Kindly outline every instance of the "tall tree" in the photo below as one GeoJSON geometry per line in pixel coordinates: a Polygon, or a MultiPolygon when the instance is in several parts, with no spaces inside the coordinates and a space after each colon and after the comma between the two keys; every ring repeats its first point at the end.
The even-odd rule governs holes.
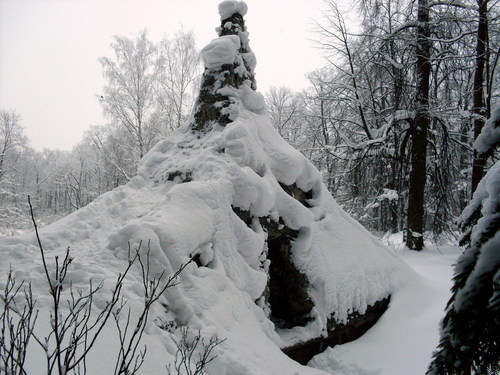
{"type": "Polygon", "coordinates": [[[162,69],[157,47],[147,39],[147,33],[144,29],[133,39],[121,36],[115,36],[111,46],[115,54],[115,60],[105,57],[99,59],[107,82],[100,100],[104,112],[112,121],[125,129],[128,135],[132,149],[130,150],[137,162],[141,159],[152,145],[158,134],[158,122],[159,118],[156,107],[155,86],[159,80],[162,69]]]}
{"type": "Polygon", "coordinates": [[[159,83],[157,96],[161,106],[163,119],[166,123],[167,128],[166,131],[170,132],[180,126],[186,119],[191,109],[194,99],[194,90],[198,88],[197,83],[201,74],[201,60],[199,52],[196,48],[194,34],[181,29],[172,38],[163,38],[160,42],[159,49],[162,65],[158,83],[159,83]]]}
{"type": "Polygon", "coordinates": [[[20,115],[14,110],[1,110],[0,113],[0,182],[15,165],[20,155],[27,146],[28,140],[24,133],[24,129],[20,123],[20,115]]]}
{"type": "Polygon", "coordinates": [[[430,56],[431,47],[430,36],[429,9],[429,4],[428,0],[418,0],[416,55],[415,78],[416,84],[416,90],[415,101],[416,115],[414,121],[410,122],[410,133],[412,142],[411,151],[411,167],[409,183],[409,189],[407,219],[406,242],[407,247],[413,250],[420,250],[423,248],[424,216],[425,212],[424,205],[424,197],[426,178],[427,140],[427,134],[429,127],[429,92],[431,67],[430,56]]]}
{"type": "Polygon", "coordinates": [[[194,99],[191,94],[200,72],[200,61],[192,32],[179,31],[173,38],[164,38],[158,45],[147,38],[147,32],[143,30],[133,38],[115,36],[111,46],[115,53],[115,59],[104,57],[99,59],[107,82],[103,95],[98,98],[114,129],[113,131],[105,131],[109,137],[120,139],[122,148],[128,148],[120,153],[106,147],[113,147],[114,143],[113,139],[105,140],[102,131],[95,132],[92,138],[96,148],[108,162],[113,164],[125,180],[129,180],[134,174],[139,161],[160,138],[172,132],[186,119],[194,99]],[[121,165],[121,161],[126,161],[127,165],[121,165]]]}
{"type": "MultiPolygon", "coordinates": [[[[488,0],[476,0],[478,5],[478,20],[476,48],[476,55],[473,90],[474,136],[475,140],[481,132],[484,122],[484,118],[488,116],[487,111],[484,92],[485,80],[485,69],[487,61],[488,37],[488,0]]],[[[475,191],[479,182],[483,176],[484,167],[486,160],[485,156],[480,156],[475,150],[472,169],[471,186],[471,195],[475,191]]]]}
{"type": "Polygon", "coordinates": [[[33,152],[29,146],[29,140],[24,134],[24,129],[21,124],[20,115],[14,110],[0,110],[0,236],[4,233],[9,234],[14,234],[17,229],[24,228],[28,221],[23,209],[32,179],[29,172],[31,164],[30,155],[33,152]]]}
{"type": "MultiPolygon", "coordinates": [[[[354,34],[348,31],[343,16],[333,0],[328,0],[324,19],[319,28],[319,42],[328,57],[329,74],[317,76],[311,75],[313,87],[322,88],[316,92],[316,99],[328,104],[328,112],[319,107],[310,117],[322,122],[329,138],[341,140],[330,144],[328,151],[337,164],[334,169],[336,197],[348,211],[370,229],[380,231],[405,229],[409,247],[417,249],[423,245],[422,233],[453,233],[452,221],[465,206],[469,196],[470,166],[472,151],[470,135],[472,114],[475,44],[477,29],[477,10],[475,0],[443,2],[395,0],[367,0],[358,2],[358,10],[362,20],[360,31],[354,34]],[[459,194],[448,194],[452,187],[459,194]]],[[[492,53],[492,64],[485,71],[485,78],[494,70],[497,53],[492,53]]],[[[486,91],[491,92],[492,75],[485,81],[486,91]]],[[[489,23],[494,21],[498,24],[498,18],[490,14],[489,23]]]]}

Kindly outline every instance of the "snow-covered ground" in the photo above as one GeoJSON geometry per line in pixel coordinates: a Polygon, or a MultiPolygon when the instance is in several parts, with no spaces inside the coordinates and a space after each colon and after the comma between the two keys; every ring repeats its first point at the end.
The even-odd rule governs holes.
{"type": "Polygon", "coordinates": [[[392,297],[390,307],[375,326],[359,339],[347,344],[328,349],[314,358],[308,365],[323,369],[331,374],[340,375],[421,375],[425,373],[430,362],[431,356],[439,340],[439,322],[444,316],[444,308],[451,294],[450,289],[452,285],[453,265],[461,251],[459,247],[429,245],[421,252],[416,252],[400,247],[394,250],[398,257],[408,265],[412,274],[408,276],[401,287],[392,297]]]}
{"type": "MultiPolygon", "coordinates": [[[[347,344],[328,349],[314,358],[308,365],[318,370],[308,369],[298,365],[293,369],[295,374],[370,375],[419,375],[425,373],[439,338],[439,321],[443,318],[445,305],[450,295],[451,279],[453,271],[452,265],[461,251],[458,247],[429,245],[424,251],[417,253],[400,247],[393,250],[397,257],[409,266],[401,268],[400,286],[392,296],[391,304],[378,323],[359,339],[347,344]]],[[[233,343],[246,346],[245,353],[256,353],[253,359],[226,359],[224,354],[235,355],[226,349],[214,351],[221,356],[209,369],[208,375],[218,375],[235,369],[239,374],[238,361],[255,363],[257,369],[262,361],[276,361],[275,369],[285,364],[290,368],[290,364],[278,350],[271,345],[267,348],[268,352],[265,358],[260,357],[262,341],[249,339],[255,335],[255,327],[250,324],[233,324],[235,320],[241,322],[249,319],[248,311],[240,310],[240,316],[227,317],[225,306],[219,305],[219,323],[229,327],[230,338],[233,343]],[[222,363],[229,364],[229,370],[219,367],[222,363]],[[241,331],[238,327],[246,327],[247,331],[241,331]]],[[[148,354],[139,374],[152,374],[165,373],[164,366],[175,358],[165,353],[165,349],[172,353],[172,342],[153,325],[147,328],[144,342],[148,347],[148,354]]],[[[109,359],[115,357],[118,349],[116,330],[111,322],[107,327],[96,349],[90,357],[89,368],[92,373],[112,373],[114,361],[109,359]]],[[[44,364],[43,353],[33,344],[31,353],[28,357],[28,374],[44,374],[44,364]]],[[[44,283],[40,266],[27,265],[16,273],[19,279],[34,280],[38,287],[44,283]]],[[[45,297],[38,295],[38,306],[42,308],[37,325],[39,332],[48,332],[47,302],[45,297]]],[[[86,280],[85,274],[92,265],[82,261],[76,253],[75,266],[81,270],[73,270],[70,275],[74,279],[79,275],[86,280]]],[[[141,302],[140,291],[128,290],[126,294],[131,306],[137,309],[141,302]]],[[[22,258],[37,257],[36,253],[18,254],[13,258],[22,258]]],[[[117,266],[112,262],[100,265],[101,269],[111,269],[117,266]]],[[[1,263],[6,266],[11,259],[3,258],[1,263]]],[[[206,333],[213,330],[209,327],[204,327],[202,331],[206,333]]]]}
{"type": "MultiPolygon", "coordinates": [[[[397,257],[408,265],[401,280],[402,285],[392,296],[389,308],[375,326],[359,339],[347,344],[326,349],[322,354],[316,356],[308,365],[319,371],[294,372],[298,374],[373,375],[420,375],[425,373],[439,338],[439,322],[444,315],[444,307],[449,298],[453,265],[461,251],[459,247],[429,245],[424,251],[416,253],[400,246],[393,250],[397,257]]],[[[149,327],[143,340],[148,347],[148,354],[139,374],[166,373],[163,366],[173,361],[173,357],[165,357],[165,346],[169,347],[173,343],[166,343],[154,328],[149,327]]],[[[105,332],[96,349],[90,357],[89,368],[97,373],[112,373],[114,362],[109,360],[116,355],[118,349],[115,329],[111,323],[105,328],[105,332]]],[[[44,366],[43,353],[33,344],[27,367],[29,374],[42,374],[44,366]]],[[[38,275],[35,268],[27,267],[17,272],[17,276],[29,279],[41,278],[41,269],[38,275]]],[[[43,307],[36,327],[42,332],[49,330],[47,312],[43,307]]],[[[248,352],[259,351],[251,349],[260,343],[246,341],[248,352]]],[[[281,354],[276,351],[275,358],[278,364],[284,360],[281,354]]],[[[39,298],[40,307],[44,306],[44,298],[39,298]]],[[[244,335],[244,332],[234,332],[235,336],[244,335]]],[[[218,375],[217,371],[208,373],[212,375],[218,375]]],[[[8,259],[2,259],[2,263],[7,263],[8,259]]],[[[135,300],[133,306],[141,301],[135,300]]],[[[272,354],[266,360],[274,358],[272,354]]],[[[256,363],[261,359],[255,357],[256,363]]]]}

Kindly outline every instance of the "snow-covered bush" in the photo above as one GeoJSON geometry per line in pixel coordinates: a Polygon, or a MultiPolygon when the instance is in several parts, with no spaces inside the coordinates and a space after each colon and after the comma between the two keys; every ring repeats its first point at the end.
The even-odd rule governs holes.
{"type": "MultiPolygon", "coordinates": [[[[30,341],[38,344],[45,354],[47,375],[52,374],[65,375],[70,373],[79,374],[87,374],[87,363],[90,352],[94,350],[95,341],[102,335],[104,327],[114,320],[118,332],[117,339],[119,348],[113,375],[135,375],[143,364],[147,348],[140,346],[151,308],[168,288],[175,286],[179,275],[189,263],[181,265],[177,271],[167,278],[164,272],[156,276],[150,274],[149,249],[144,253],[141,242],[136,250],[129,250],[128,266],[120,273],[109,295],[104,297],[106,302],[102,308],[96,308],[95,301],[98,294],[103,292],[103,283],[95,285],[91,278],[87,290],[75,289],[71,280],[67,280],[68,273],[73,261],[68,248],[62,261],[56,255],[54,267],[50,265],[39,235],[32,208],[30,203],[31,213],[51,303],[49,308],[50,330],[41,335],[36,325],[39,313],[32,292],[31,283],[24,287],[24,280],[17,285],[13,269],[9,271],[3,292],[0,296],[2,307],[0,315],[0,374],[16,375],[27,374],[25,364],[28,354],[30,341]],[[140,266],[144,303],[136,321],[131,316],[131,312],[122,296],[125,278],[136,262],[140,266]]],[[[217,339],[209,340],[207,357],[196,367],[201,371],[195,374],[202,374],[204,367],[210,360],[210,352],[221,342],[217,339]]],[[[193,352],[179,351],[179,363],[189,363],[191,357],[185,357],[193,352]]]]}

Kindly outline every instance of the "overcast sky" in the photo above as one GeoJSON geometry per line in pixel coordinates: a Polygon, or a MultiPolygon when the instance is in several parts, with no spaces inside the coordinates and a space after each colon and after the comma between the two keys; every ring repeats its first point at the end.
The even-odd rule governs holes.
{"type": "MultiPolygon", "coordinates": [[[[109,46],[113,35],[132,35],[144,28],[149,29],[149,38],[157,43],[163,35],[173,35],[181,26],[195,32],[198,49],[216,37],[215,28],[220,23],[217,8],[219,0],[0,0],[0,109],[16,109],[33,147],[39,150],[45,148],[70,150],[80,140],[83,133],[89,126],[106,123],[95,95],[100,93],[104,84],[101,69],[97,59],[102,56],[113,56],[109,46]]],[[[313,20],[319,20],[324,5],[322,0],[247,0],[248,12],[245,17],[250,37],[250,44],[257,57],[256,77],[260,91],[265,91],[271,86],[285,85],[295,90],[299,90],[307,86],[305,74],[323,65],[320,51],[314,47],[313,20]]]]}

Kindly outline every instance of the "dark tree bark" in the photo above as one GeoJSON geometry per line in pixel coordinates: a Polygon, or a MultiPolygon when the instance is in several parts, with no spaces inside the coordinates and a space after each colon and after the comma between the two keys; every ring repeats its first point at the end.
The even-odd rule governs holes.
{"type": "Polygon", "coordinates": [[[415,100],[416,108],[416,116],[410,128],[410,134],[412,139],[411,154],[411,170],[410,175],[407,220],[406,239],[406,244],[409,249],[420,251],[423,247],[423,227],[425,210],[424,209],[424,195],[426,179],[427,133],[429,126],[429,89],[431,68],[430,57],[431,41],[430,43],[429,8],[428,0],[419,0],[418,5],[417,48],[417,57],[415,73],[416,75],[416,96],[415,100]]]}
{"type": "MultiPolygon", "coordinates": [[[[483,127],[486,114],[486,108],[484,98],[484,74],[487,57],[487,47],[488,27],[487,10],[488,0],[477,0],[478,4],[479,18],[477,34],[476,59],[474,76],[473,91],[474,134],[474,140],[478,137],[483,127]]],[[[475,150],[472,169],[471,188],[471,198],[479,182],[482,178],[484,173],[484,168],[487,157],[479,155],[475,150]]]]}

